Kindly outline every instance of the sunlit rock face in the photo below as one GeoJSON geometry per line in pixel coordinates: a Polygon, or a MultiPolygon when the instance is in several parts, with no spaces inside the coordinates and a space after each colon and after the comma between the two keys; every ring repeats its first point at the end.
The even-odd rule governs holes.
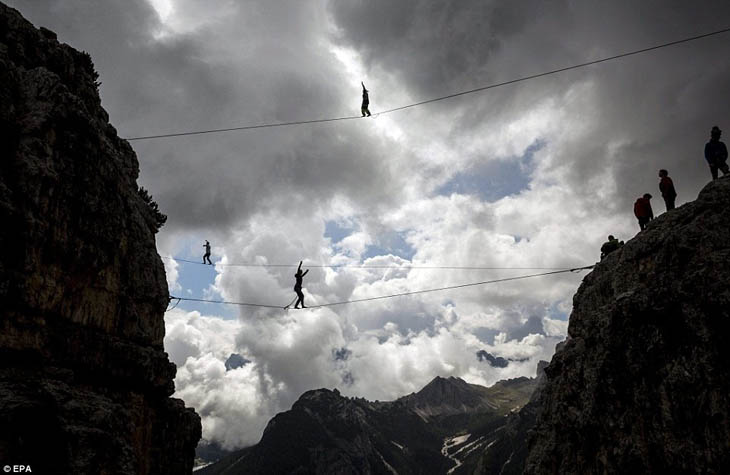
{"type": "Polygon", "coordinates": [[[531,442],[527,473],[730,473],[730,343],[730,289],[730,178],[723,178],[706,185],[697,200],[660,216],[635,238],[602,261],[584,281],[574,299],[574,309],[570,319],[569,339],[556,353],[546,371],[548,380],[541,394],[539,415],[531,442]]]}
{"type": "Polygon", "coordinates": [[[30,465],[34,473],[120,473],[157,474],[190,472],[200,431],[200,418],[180,401],[171,398],[175,368],[163,350],[164,314],[168,299],[164,268],[154,245],[159,216],[140,193],[136,181],[139,171],[137,159],[128,143],[118,137],[101,105],[92,58],[58,42],[53,31],[35,28],[16,11],[0,4],[0,266],[0,462],[30,465]]]}

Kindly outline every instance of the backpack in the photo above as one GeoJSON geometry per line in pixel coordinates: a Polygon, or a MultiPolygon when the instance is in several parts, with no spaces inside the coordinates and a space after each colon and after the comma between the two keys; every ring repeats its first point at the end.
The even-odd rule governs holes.
{"type": "Polygon", "coordinates": [[[643,198],[638,198],[635,203],[634,206],[634,213],[637,218],[640,218],[645,216],[645,212],[644,207],[642,202],[643,198]]]}

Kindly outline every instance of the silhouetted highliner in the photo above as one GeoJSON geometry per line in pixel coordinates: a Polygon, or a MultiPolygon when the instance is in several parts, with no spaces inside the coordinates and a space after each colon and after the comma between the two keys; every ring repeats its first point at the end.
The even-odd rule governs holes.
{"type": "Polygon", "coordinates": [[[212,265],[210,258],[211,253],[210,246],[211,248],[210,243],[206,240],[204,245],[205,249],[205,253],[203,257],[203,261],[204,265],[206,263],[212,265]]]}
{"type": "Polygon", "coordinates": [[[368,90],[365,88],[364,83],[361,82],[362,88],[363,89],[362,96],[362,104],[361,109],[362,115],[363,117],[368,116],[370,118],[371,114],[368,107],[369,107],[369,101],[368,90]]]}
{"type": "Polygon", "coordinates": [[[713,126],[711,130],[711,139],[705,146],[704,154],[710,168],[713,180],[718,178],[718,170],[722,171],[724,176],[730,174],[730,170],[727,163],[728,153],[726,145],[720,141],[721,131],[718,126],[713,126]]]}
{"type": "Polygon", "coordinates": [[[654,218],[653,211],[651,207],[650,199],[652,198],[652,194],[646,193],[641,197],[637,199],[634,205],[634,213],[638,220],[639,225],[641,230],[645,229],[647,224],[654,218]]]}
{"type": "Polygon", "coordinates": [[[296,280],[295,287],[294,285],[294,290],[297,295],[297,300],[295,304],[294,308],[299,308],[299,304],[301,303],[302,308],[307,308],[304,304],[304,296],[302,290],[302,285],[303,277],[307,274],[309,270],[302,272],[301,268],[302,264],[301,260],[298,269],[294,276],[296,280]]]}
{"type": "Polygon", "coordinates": [[[608,241],[603,244],[601,248],[601,259],[602,259],[612,252],[619,249],[620,247],[624,245],[624,242],[617,239],[612,235],[608,235],[608,241]]]}
{"type": "Polygon", "coordinates": [[[674,187],[672,179],[668,175],[668,171],[662,168],[659,172],[660,181],[659,186],[662,196],[665,202],[667,212],[675,208],[675,201],[677,194],[674,187]]]}

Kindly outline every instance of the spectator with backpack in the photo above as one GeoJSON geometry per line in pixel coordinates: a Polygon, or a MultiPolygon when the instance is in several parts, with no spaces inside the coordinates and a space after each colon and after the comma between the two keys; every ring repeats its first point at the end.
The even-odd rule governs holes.
{"type": "Polygon", "coordinates": [[[634,213],[638,221],[641,230],[643,231],[646,227],[649,222],[654,218],[653,211],[651,207],[650,199],[652,198],[652,195],[646,192],[643,196],[637,199],[634,205],[634,213]]]}

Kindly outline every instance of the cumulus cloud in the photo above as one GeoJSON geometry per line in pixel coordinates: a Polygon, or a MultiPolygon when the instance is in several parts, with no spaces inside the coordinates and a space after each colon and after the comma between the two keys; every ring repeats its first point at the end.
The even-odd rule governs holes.
{"type": "Polygon", "coordinates": [[[461,376],[471,383],[490,385],[501,379],[534,374],[536,362],[549,356],[562,338],[533,334],[518,341],[508,339],[505,333],[495,335],[493,344],[486,344],[470,334],[439,324],[436,330],[404,331],[395,323],[389,322],[377,330],[363,332],[350,330],[350,336],[346,336],[338,315],[328,310],[294,313],[273,319],[255,317],[245,321],[227,321],[177,309],[167,313],[165,347],[178,367],[175,395],[194,407],[202,417],[204,439],[219,441],[226,449],[257,443],[264,427],[273,414],[288,409],[303,391],[318,387],[339,388],[342,394],[380,400],[390,400],[420,389],[435,376],[461,376]],[[485,347],[490,351],[508,356],[510,367],[485,368],[477,362],[477,349],[485,347]],[[240,351],[247,363],[235,368],[226,365],[232,351],[240,351]]]}
{"type": "Polygon", "coordinates": [[[208,316],[203,316],[198,312],[188,312],[178,308],[166,313],[165,320],[166,334],[164,340],[165,348],[171,361],[178,366],[184,365],[188,358],[197,358],[204,354],[212,354],[223,362],[234,352],[235,347],[232,336],[239,330],[240,326],[237,321],[225,320],[208,316]]]}
{"type": "Polygon", "coordinates": [[[163,263],[165,267],[167,281],[168,287],[171,291],[178,291],[182,289],[182,287],[178,281],[179,275],[178,268],[180,264],[176,261],[169,259],[163,259],[163,263]]]}
{"type": "MultiPolygon", "coordinates": [[[[727,120],[729,67],[725,37],[715,37],[621,60],[374,118],[311,126],[134,142],[141,166],[140,182],[152,192],[169,219],[157,239],[162,254],[200,255],[199,234],[214,242],[216,280],[205,283],[205,292],[228,300],[284,306],[293,299],[294,267],[234,267],[235,263],[295,265],[393,265],[394,269],[312,267],[304,282],[307,304],[316,305],[542,272],[547,269],[477,270],[414,269],[410,266],[455,266],[567,268],[594,263],[608,233],[627,240],[637,231],[630,205],[643,192],[657,190],[657,169],[668,168],[679,192],[678,205],[693,198],[710,176],[700,153],[712,125],[727,120]]],[[[36,23],[58,32],[60,39],[91,53],[101,77],[103,102],[120,134],[127,136],[359,114],[360,80],[369,86],[372,112],[718,29],[730,10],[726,1],[705,2],[701,8],[679,1],[620,2],[370,1],[341,0],[325,2],[142,0],[95,3],[78,0],[50,0],[43,2],[9,2],[36,23]]],[[[175,393],[202,414],[205,438],[232,448],[257,442],[268,419],[288,408],[304,390],[337,386],[343,394],[385,400],[417,391],[435,376],[457,376],[485,386],[504,378],[534,375],[538,360],[548,360],[569,329],[566,319],[582,273],[567,274],[302,311],[243,307],[236,321],[179,309],[167,313],[165,347],[178,368],[175,393]],[[483,363],[474,355],[482,351],[511,361],[503,368],[483,363]],[[234,353],[250,362],[226,372],[225,361],[234,353]]],[[[169,286],[174,290],[196,270],[166,262],[169,286]]]]}

